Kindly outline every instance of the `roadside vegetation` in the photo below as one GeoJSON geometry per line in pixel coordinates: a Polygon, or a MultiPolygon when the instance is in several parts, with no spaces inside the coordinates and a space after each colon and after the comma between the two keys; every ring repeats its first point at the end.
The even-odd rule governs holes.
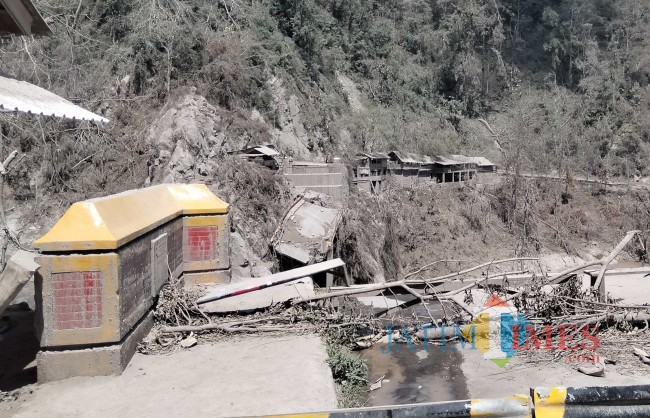
{"type": "Polygon", "coordinates": [[[351,408],[363,406],[368,396],[368,369],[363,359],[353,353],[346,347],[336,342],[329,342],[327,346],[327,362],[332,372],[333,377],[339,389],[340,393],[339,406],[342,408],[351,408]]]}
{"type": "MultiPolygon", "coordinates": [[[[1,45],[2,71],[41,85],[113,120],[106,130],[65,122],[43,121],[36,124],[3,114],[0,120],[3,153],[15,145],[28,154],[23,175],[37,177],[41,190],[97,193],[107,188],[140,185],[146,177],[149,152],[144,134],[160,108],[192,86],[231,118],[229,136],[263,135],[247,119],[252,109],[260,111],[270,128],[280,119],[271,80],[282,79],[288,92],[297,97],[308,134],[308,147],[315,152],[397,149],[422,153],[483,152],[513,170],[552,170],[562,175],[632,176],[646,174],[650,143],[650,6],[646,2],[590,0],[524,2],[520,0],[419,0],[415,1],[337,0],[224,0],[212,3],[204,0],[112,1],[38,0],[37,6],[54,30],[54,38],[13,40],[1,45]],[[337,79],[337,73],[347,74],[360,89],[363,107],[350,113],[346,96],[337,79]]],[[[28,199],[29,189],[21,192],[28,199]]]]}

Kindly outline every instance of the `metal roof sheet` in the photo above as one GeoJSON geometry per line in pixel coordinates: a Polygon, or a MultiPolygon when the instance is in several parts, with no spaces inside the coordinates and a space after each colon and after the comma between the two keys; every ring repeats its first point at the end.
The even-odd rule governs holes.
{"type": "Polygon", "coordinates": [[[487,159],[488,158],[483,157],[471,157],[478,166],[494,166],[496,165],[487,159]]]}
{"type": "Polygon", "coordinates": [[[495,166],[490,161],[483,157],[469,157],[461,155],[451,155],[447,156],[437,155],[432,156],[424,155],[420,155],[412,153],[402,153],[395,151],[391,151],[390,154],[394,155],[401,163],[426,165],[435,164],[443,166],[471,164],[475,164],[479,166],[495,166]]]}
{"type": "Polygon", "coordinates": [[[243,149],[228,152],[228,154],[233,154],[245,156],[255,156],[256,154],[268,156],[275,156],[280,154],[273,145],[257,145],[243,149]]]}
{"type": "Polygon", "coordinates": [[[493,166],[495,165],[486,158],[481,156],[477,157],[470,157],[462,155],[450,155],[449,157],[455,160],[462,162],[469,163],[473,163],[479,166],[493,166]]]}
{"type": "Polygon", "coordinates": [[[386,154],[380,153],[360,152],[356,154],[356,156],[367,157],[365,158],[376,159],[387,159],[390,157],[386,154]]]}
{"type": "Polygon", "coordinates": [[[435,164],[441,161],[441,157],[437,156],[433,156],[421,155],[413,153],[400,153],[393,151],[391,153],[395,155],[402,163],[412,164],[429,165],[435,164]]]}
{"type": "Polygon", "coordinates": [[[465,161],[459,160],[455,158],[452,158],[455,156],[444,157],[446,156],[437,156],[436,163],[436,164],[441,165],[456,165],[465,164],[465,161]]]}
{"type": "Polygon", "coordinates": [[[401,153],[396,151],[392,151],[388,154],[393,154],[401,163],[418,164],[422,162],[413,157],[414,154],[401,153]]]}
{"type": "Polygon", "coordinates": [[[272,148],[268,146],[257,146],[259,147],[255,147],[255,150],[263,154],[268,156],[272,156],[279,155],[279,152],[272,148]]]}
{"type": "Polygon", "coordinates": [[[62,118],[93,121],[105,123],[109,122],[109,120],[82,108],[59,96],[42,88],[24,81],[21,81],[6,74],[0,72],[0,111],[9,112],[20,112],[29,114],[50,116],[62,118]]]}

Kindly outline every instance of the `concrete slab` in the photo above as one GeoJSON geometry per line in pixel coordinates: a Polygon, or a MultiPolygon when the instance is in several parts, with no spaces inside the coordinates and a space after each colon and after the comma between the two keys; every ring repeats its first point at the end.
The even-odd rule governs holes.
{"type": "Polygon", "coordinates": [[[624,274],[611,276],[606,273],[604,279],[606,292],[618,303],[628,305],[642,305],[650,303],[650,276],[645,276],[645,273],[635,273],[633,274],[624,274]]]}
{"type": "Polygon", "coordinates": [[[36,306],[35,299],[35,291],[34,278],[32,277],[22,288],[10,304],[11,305],[15,305],[23,303],[27,304],[31,310],[35,310],[36,306]]]}
{"type": "Polygon", "coordinates": [[[294,413],[336,409],[337,402],[334,383],[326,359],[325,347],[319,336],[305,335],[286,335],[281,337],[245,338],[212,344],[202,343],[190,349],[163,356],[136,354],[129,366],[121,376],[80,377],[45,384],[35,387],[35,392],[18,401],[2,405],[13,408],[9,411],[0,411],[0,416],[29,417],[55,416],[60,417],[94,417],[117,416],[127,417],[196,416],[231,417],[294,413]]]}
{"type": "Polygon", "coordinates": [[[404,302],[392,297],[380,296],[356,296],[356,299],[363,304],[374,308],[389,309],[398,306],[404,302]]]}
{"type": "MultiPolygon", "coordinates": [[[[204,304],[201,308],[205,311],[211,313],[247,312],[269,307],[274,304],[288,301],[295,298],[306,297],[310,297],[315,295],[313,282],[311,278],[304,278],[299,280],[228,298],[204,304]]],[[[208,288],[208,292],[219,289],[219,287],[208,288]]]]}
{"type": "Polygon", "coordinates": [[[303,248],[297,247],[291,244],[281,243],[275,246],[276,251],[297,261],[306,265],[310,263],[311,257],[309,250],[303,248]]]}
{"type": "Polygon", "coordinates": [[[247,280],[243,280],[237,283],[212,288],[203,296],[196,301],[200,305],[227,297],[231,297],[235,294],[242,294],[256,291],[262,287],[272,287],[284,283],[288,283],[306,277],[312,277],[316,274],[344,266],[344,262],[338,258],[319,263],[294,269],[273,274],[272,275],[258,278],[251,278],[247,280]]]}
{"type": "MultiPolygon", "coordinates": [[[[632,268],[624,268],[608,270],[605,274],[604,278],[606,293],[619,304],[628,305],[641,305],[650,304],[650,266],[646,265],[642,265],[632,268]]],[[[582,283],[581,290],[589,290],[599,271],[591,272],[581,276],[582,283]]]]}
{"type": "Polygon", "coordinates": [[[9,260],[5,268],[0,276],[0,315],[18,295],[25,284],[29,282],[33,277],[34,272],[38,269],[39,265],[34,261],[36,254],[21,250],[18,250],[9,260]]]}
{"type": "Polygon", "coordinates": [[[292,204],[273,237],[271,243],[277,253],[296,260],[304,264],[312,260],[321,261],[325,259],[332,245],[337,228],[341,218],[340,210],[323,206],[309,202],[308,199],[302,198],[292,204]]]}

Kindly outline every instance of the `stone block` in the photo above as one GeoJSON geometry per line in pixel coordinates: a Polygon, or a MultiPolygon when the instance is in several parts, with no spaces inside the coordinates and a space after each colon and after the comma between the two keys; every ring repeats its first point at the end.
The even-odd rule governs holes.
{"type": "Polygon", "coordinates": [[[184,285],[187,287],[198,285],[213,284],[229,284],[231,280],[231,272],[230,268],[225,270],[219,270],[203,272],[187,273],[183,274],[184,285]]]}
{"type": "Polygon", "coordinates": [[[133,329],[120,343],[107,346],[69,350],[44,350],[39,352],[37,356],[37,366],[38,382],[42,383],[80,376],[90,376],[117,375],[122,373],[135,353],[138,343],[147,336],[153,325],[153,315],[150,311],[133,329]]]}

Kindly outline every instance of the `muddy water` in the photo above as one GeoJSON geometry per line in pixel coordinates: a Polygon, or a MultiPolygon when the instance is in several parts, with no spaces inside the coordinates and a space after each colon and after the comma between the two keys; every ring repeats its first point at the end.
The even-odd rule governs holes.
{"type": "MultiPolygon", "coordinates": [[[[431,344],[425,350],[422,345],[414,346],[412,350],[405,344],[392,343],[389,350],[387,344],[379,343],[368,349],[361,352],[361,357],[365,360],[369,370],[369,380],[371,384],[383,375],[389,382],[383,381],[381,388],[368,393],[369,399],[365,406],[374,406],[468,399],[469,395],[465,377],[461,370],[462,356],[453,342],[442,348],[431,344]]],[[[392,325],[393,329],[398,330],[404,325],[413,323],[426,324],[431,322],[431,318],[444,318],[446,313],[438,301],[428,302],[426,307],[414,299],[415,304],[380,317],[388,325],[392,325]]],[[[406,302],[414,298],[409,295],[401,295],[396,298],[406,302]]]]}
{"type": "Polygon", "coordinates": [[[361,357],[366,360],[369,368],[369,382],[373,382],[383,375],[389,382],[383,381],[382,387],[368,394],[369,398],[366,406],[374,406],[468,399],[469,395],[465,378],[460,367],[463,357],[454,344],[443,347],[429,345],[426,351],[420,345],[410,350],[406,344],[393,344],[391,352],[387,352],[387,344],[377,344],[361,353],[361,357]]]}

